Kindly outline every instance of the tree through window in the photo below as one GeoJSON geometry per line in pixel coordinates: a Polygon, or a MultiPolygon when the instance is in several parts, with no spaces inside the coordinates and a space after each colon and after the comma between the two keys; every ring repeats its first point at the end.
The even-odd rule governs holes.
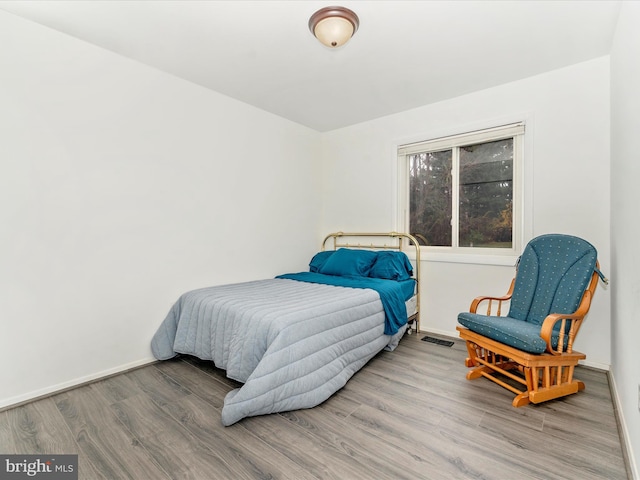
{"type": "Polygon", "coordinates": [[[514,220],[514,205],[517,201],[514,179],[514,174],[521,161],[520,144],[524,129],[523,124],[517,124],[399,147],[399,159],[406,164],[408,195],[408,230],[426,246],[443,247],[497,249],[513,249],[517,214],[514,220]]]}

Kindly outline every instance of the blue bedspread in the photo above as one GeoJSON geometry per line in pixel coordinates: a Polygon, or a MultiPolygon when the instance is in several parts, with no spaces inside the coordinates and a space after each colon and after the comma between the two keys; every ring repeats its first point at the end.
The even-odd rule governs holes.
{"type": "Polygon", "coordinates": [[[385,313],[385,324],[384,335],[395,335],[401,327],[407,323],[407,314],[405,301],[413,295],[415,280],[400,281],[366,277],[349,277],[328,275],[312,272],[301,272],[281,275],[275,278],[289,279],[306,282],[346,287],[370,289],[375,290],[379,294],[385,313]]]}

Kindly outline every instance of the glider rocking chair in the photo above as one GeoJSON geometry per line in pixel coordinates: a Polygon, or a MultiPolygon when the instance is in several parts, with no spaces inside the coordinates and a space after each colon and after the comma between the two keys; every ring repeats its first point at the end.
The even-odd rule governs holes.
{"type": "Polygon", "coordinates": [[[469,356],[465,362],[467,367],[472,367],[466,378],[470,380],[484,376],[517,395],[511,404],[516,407],[531,403],[538,403],[575,393],[585,388],[584,383],[573,378],[574,368],[587,355],[573,350],[574,339],[588,311],[597,285],[598,277],[608,283],[599,271],[596,250],[590,243],[578,237],[556,234],[538,236],[529,242],[519,260],[515,276],[506,295],[501,297],[481,296],[472,301],[470,311],[459,314],[458,321],[462,326],[457,327],[460,337],[465,340],[469,356]],[[486,315],[476,313],[480,305],[487,305],[486,315]],[[509,301],[509,313],[503,317],[503,310],[509,301]]]}

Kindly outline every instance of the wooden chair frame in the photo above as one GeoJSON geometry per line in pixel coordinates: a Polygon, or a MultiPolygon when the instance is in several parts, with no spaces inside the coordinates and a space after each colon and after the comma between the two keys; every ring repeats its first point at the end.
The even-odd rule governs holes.
{"type": "MultiPolygon", "coordinates": [[[[473,367],[466,377],[469,381],[483,376],[516,394],[512,406],[518,407],[532,403],[538,403],[575,393],[585,388],[584,383],[573,378],[574,370],[579,361],[586,358],[585,354],[573,350],[573,343],[591,303],[599,276],[595,270],[576,311],[570,314],[551,314],[546,317],[541,327],[540,337],[547,343],[546,351],[539,355],[522,351],[489,338],[461,326],[457,327],[460,337],[465,340],[469,356],[465,361],[466,367],[473,367]],[[558,344],[555,350],[552,346],[551,338],[554,326],[561,321],[558,344]],[[494,375],[500,374],[523,386],[521,390],[494,375]],[[568,322],[570,326],[567,333],[568,322]]],[[[475,298],[471,303],[470,312],[475,314],[481,304],[487,303],[487,315],[501,315],[504,303],[511,299],[515,283],[514,278],[506,295],[499,297],[483,296],[475,298]],[[496,311],[492,313],[495,305],[496,311]]]]}

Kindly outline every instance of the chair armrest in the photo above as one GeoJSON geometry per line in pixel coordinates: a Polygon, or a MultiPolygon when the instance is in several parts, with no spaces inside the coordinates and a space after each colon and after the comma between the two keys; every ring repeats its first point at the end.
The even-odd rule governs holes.
{"type": "Polygon", "coordinates": [[[547,352],[555,355],[559,355],[563,353],[572,353],[573,343],[585,316],[589,310],[592,296],[592,292],[586,289],[580,304],[575,312],[568,314],[549,314],[542,323],[540,335],[547,345],[546,350],[547,352]],[[559,322],[561,322],[557,347],[553,350],[551,339],[554,327],[559,322]],[[565,336],[568,336],[567,347],[564,348],[565,336]],[[568,322],[570,326],[567,328],[568,322]]]}
{"type": "Polygon", "coordinates": [[[512,296],[515,282],[515,277],[511,283],[510,287],[508,291],[505,295],[500,297],[486,296],[480,296],[475,298],[472,302],[469,309],[470,313],[477,313],[478,308],[482,302],[488,302],[486,315],[491,316],[494,302],[497,302],[497,307],[496,316],[500,316],[502,308],[502,303],[510,300],[512,296]]]}

